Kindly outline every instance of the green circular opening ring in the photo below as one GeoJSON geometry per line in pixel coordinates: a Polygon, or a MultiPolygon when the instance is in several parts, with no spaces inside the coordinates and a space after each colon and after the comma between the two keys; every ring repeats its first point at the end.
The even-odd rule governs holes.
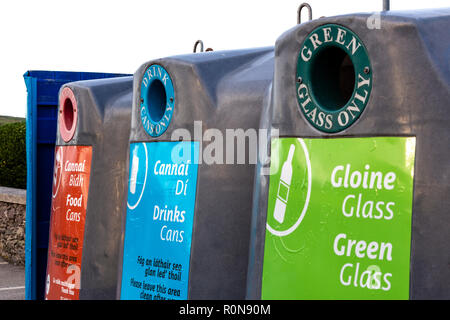
{"type": "Polygon", "coordinates": [[[372,87],[372,69],[367,51],[363,43],[353,31],[343,26],[335,24],[327,24],[318,27],[308,34],[301,46],[297,62],[296,79],[296,94],[300,110],[308,122],[319,131],[330,133],[337,133],[351,126],[360,116],[368,103],[372,87]]]}

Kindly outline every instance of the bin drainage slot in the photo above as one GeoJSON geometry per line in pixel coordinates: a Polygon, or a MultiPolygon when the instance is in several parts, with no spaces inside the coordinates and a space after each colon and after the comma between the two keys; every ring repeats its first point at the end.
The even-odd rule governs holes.
{"type": "Polygon", "coordinates": [[[148,104],[149,114],[151,118],[154,122],[159,122],[165,114],[167,102],[166,90],[163,84],[160,80],[156,79],[151,82],[148,92],[148,96],[147,98],[148,104]]]}
{"type": "Polygon", "coordinates": [[[311,81],[312,93],[319,104],[325,109],[329,111],[335,111],[345,106],[352,96],[355,88],[355,72],[353,64],[347,53],[343,50],[337,47],[332,46],[326,48],[315,56],[311,69],[311,81]]]}

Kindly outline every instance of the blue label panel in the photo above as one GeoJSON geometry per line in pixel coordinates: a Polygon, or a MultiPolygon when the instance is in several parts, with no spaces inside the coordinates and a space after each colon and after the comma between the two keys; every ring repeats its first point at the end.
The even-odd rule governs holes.
{"type": "Polygon", "coordinates": [[[184,142],[158,142],[134,143],[130,145],[130,164],[126,221],[121,291],[121,299],[144,300],[187,299],[190,255],[197,180],[199,149],[199,142],[184,142]]]}

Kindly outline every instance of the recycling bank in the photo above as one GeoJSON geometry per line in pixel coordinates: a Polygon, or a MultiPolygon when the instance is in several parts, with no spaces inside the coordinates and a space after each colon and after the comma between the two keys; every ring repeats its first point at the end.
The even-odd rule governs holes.
{"type": "Polygon", "coordinates": [[[266,97],[273,73],[273,47],[247,50],[208,52],[184,55],[150,61],[139,68],[134,75],[134,90],[129,159],[130,166],[126,218],[124,229],[123,262],[119,276],[121,287],[118,297],[125,299],[245,299],[254,173],[254,163],[238,164],[234,152],[232,164],[225,164],[224,159],[212,161],[204,155],[210,155],[211,133],[224,136],[226,129],[238,129],[245,130],[258,128],[262,110],[261,106],[266,97]]]}
{"type": "Polygon", "coordinates": [[[284,33],[276,42],[272,100],[266,107],[270,116],[262,120],[262,126],[272,131],[270,161],[258,162],[254,200],[247,298],[256,299],[450,299],[450,278],[448,240],[449,175],[448,148],[450,141],[448,105],[450,101],[448,69],[448,53],[450,13],[448,9],[407,12],[379,12],[381,29],[369,28],[370,13],[321,18],[306,22],[284,33]]]}
{"type": "Polygon", "coordinates": [[[189,54],[153,60],[143,64],[131,78],[75,83],[62,88],[53,180],[52,213],[48,258],[46,295],[47,299],[80,298],[163,300],[179,299],[450,299],[448,234],[450,198],[448,149],[450,139],[448,55],[450,10],[404,12],[381,12],[379,29],[368,28],[369,13],[320,18],[294,27],[281,35],[274,47],[189,54]],[[243,133],[248,142],[242,155],[228,139],[228,132],[243,133]],[[251,148],[257,144],[270,150],[269,154],[258,152],[257,162],[251,148]]]}
{"type": "Polygon", "coordinates": [[[74,82],[65,85],[60,89],[57,135],[53,173],[51,213],[45,293],[45,299],[57,300],[66,299],[115,299],[123,214],[125,207],[126,169],[128,140],[130,127],[132,89],[132,77],[117,78],[74,82]],[[114,97],[109,96],[114,92],[114,97]]]}

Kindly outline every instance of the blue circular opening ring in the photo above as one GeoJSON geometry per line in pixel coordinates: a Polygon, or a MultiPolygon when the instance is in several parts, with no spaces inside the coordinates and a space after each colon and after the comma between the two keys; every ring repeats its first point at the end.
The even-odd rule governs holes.
{"type": "Polygon", "coordinates": [[[163,134],[170,124],[174,110],[175,102],[174,88],[172,80],[168,72],[161,65],[153,64],[147,68],[141,81],[140,100],[140,111],[141,123],[148,134],[153,137],[157,137],[163,134]]]}

